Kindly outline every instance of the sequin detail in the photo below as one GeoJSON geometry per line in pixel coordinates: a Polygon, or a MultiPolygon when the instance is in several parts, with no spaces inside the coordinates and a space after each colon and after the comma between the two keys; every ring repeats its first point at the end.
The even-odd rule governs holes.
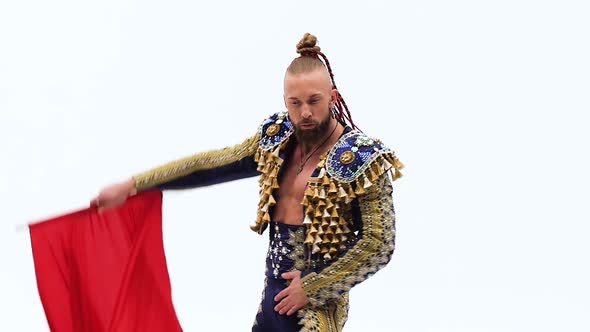
{"type": "Polygon", "coordinates": [[[267,277],[276,279],[280,279],[281,274],[296,269],[301,269],[304,257],[303,246],[303,234],[304,226],[289,225],[273,222],[271,224],[272,227],[269,233],[270,238],[269,247],[267,254],[267,277]]]}
{"type": "Polygon", "coordinates": [[[363,133],[357,130],[353,130],[341,137],[328,154],[326,161],[326,170],[329,175],[339,182],[348,183],[352,182],[360,176],[371,166],[372,162],[383,156],[390,155],[393,160],[393,151],[382,144],[379,140],[371,139],[363,133]]]}
{"type": "Polygon", "coordinates": [[[275,114],[274,114],[265,120],[260,126],[259,132],[261,133],[260,147],[263,151],[267,151],[273,149],[289,138],[294,131],[292,123],[288,119],[287,112],[280,112],[275,114]]]}

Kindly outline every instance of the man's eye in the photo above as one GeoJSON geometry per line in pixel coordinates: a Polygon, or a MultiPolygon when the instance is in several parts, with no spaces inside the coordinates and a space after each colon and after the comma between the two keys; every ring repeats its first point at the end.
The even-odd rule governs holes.
{"type": "Polygon", "coordinates": [[[310,104],[315,104],[319,101],[317,100],[312,100],[311,99],[310,104]]]}
{"type": "Polygon", "coordinates": [[[300,102],[294,101],[290,103],[293,104],[291,105],[297,106],[301,103],[298,103],[300,102]]]}

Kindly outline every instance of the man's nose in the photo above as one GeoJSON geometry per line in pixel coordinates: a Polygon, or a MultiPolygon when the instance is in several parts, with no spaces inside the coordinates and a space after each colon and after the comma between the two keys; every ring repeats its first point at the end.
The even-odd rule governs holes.
{"type": "Polygon", "coordinates": [[[308,106],[303,106],[301,114],[302,118],[307,119],[311,118],[312,114],[308,106]]]}

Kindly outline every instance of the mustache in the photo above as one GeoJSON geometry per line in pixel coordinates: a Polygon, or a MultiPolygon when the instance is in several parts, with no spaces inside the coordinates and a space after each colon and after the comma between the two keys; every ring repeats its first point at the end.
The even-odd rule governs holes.
{"type": "Polygon", "coordinates": [[[303,120],[299,122],[300,125],[309,124],[318,124],[318,122],[313,120],[303,120]]]}

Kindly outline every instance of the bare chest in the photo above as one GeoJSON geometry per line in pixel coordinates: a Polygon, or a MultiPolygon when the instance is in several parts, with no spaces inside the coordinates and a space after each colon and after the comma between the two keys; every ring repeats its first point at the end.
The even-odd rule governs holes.
{"type": "Polygon", "coordinates": [[[290,224],[302,224],[303,220],[303,211],[301,203],[303,199],[304,193],[309,180],[319,162],[319,156],[313,156],[302,165],[298,154],[294,154],[287,159],[289,162],[283,166],[284,168],[277,191],[275,195],[277,202],[273,215],[273,219],[290,224]]]}

